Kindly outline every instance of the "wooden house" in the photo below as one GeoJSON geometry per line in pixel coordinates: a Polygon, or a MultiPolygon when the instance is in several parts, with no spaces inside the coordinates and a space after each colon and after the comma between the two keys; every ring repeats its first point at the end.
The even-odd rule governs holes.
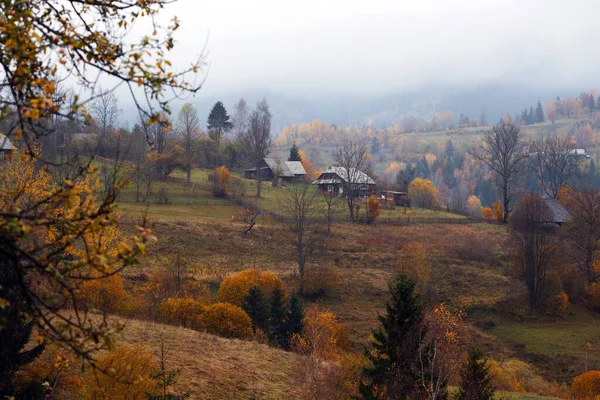
{"type": "Polygon", "coordinates": [[[566,222],[570,221],[572,218],[571,214],[555,199],[549,198],[543,198],[543,200],[550,212],[549,214],[551,217],[551,221],[542,221],[542,222],[551,224],[555,224],[560,226],[566,222]]]}
{"type": "Polygon", "coordinates": [[[343,195],[349,191],[353,191],[357,193],[358,197],[367,198],[375,193],[376,185],[375,181],[365,173],[359,170],[350,169],[350,172],[341,167],[331,167],[322,173],[312,184],[318,185],[319,192],[325,192],[333,194],[343,195]]]}
{"type": "Polygon", "coordinates": [[[409,203],[408,196],[407,192],[395,191],[388,190],[382,193],[385,200],[384,204],[392,204],[396,206],[402,206],[406,207],[410,205],[409,203]]]}
{"type": "Polygon", "coordinates": [[[10,160],[10,159],[12,155],[16,150],[16,149],[12,144],[8,137],[4,136],[5,135],[0,134],[0,162],[10,160]]]}
{"type": "MultiPolygon", "coordinates": [[[[280,159],[272,158],[264,158],[261,164],[260,171],[260,179],[264,181],[272,181],[275,177],[279,177],[284,182],[291,182],[303,180],[306,174],[304,167],[300,161],[284,161],[280,159]]],[[[250,179],[257,179],[256,167],[249,168],[244,171],[244,177],[250,179]]]]}

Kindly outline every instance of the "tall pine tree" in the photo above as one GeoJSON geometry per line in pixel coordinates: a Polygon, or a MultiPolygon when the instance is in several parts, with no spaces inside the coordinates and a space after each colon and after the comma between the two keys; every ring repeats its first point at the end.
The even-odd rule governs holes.
{"type": "Polygon", "coordinates": [[[451,140],[449,139],[446,145],[445,152],[448,157],[453,157],[455,150],[454,146],[451,140]]]}
{"type": "Polygon", "coordinates": [[[457,400],[493,400],[495,395],[495,391],[489,371],[490,368],[484,355],[480,350],[474,348],[469,352],[469,356],[462,368],[460,372],[460,385],[456,397],[457,400]]]}
{"type": "Polygon", "coordinates": [[[590,95],[589,102],[588,107],[589,105],[590,117],[591,117],[593,112],[596,108],[596,103],[595,99],[593,95],[590,95]]]}
{"type": "Polygon", "coordinates": [[[540,101],[538,101],[537,106],[535,112],[535,122],[537,123],[541,123],[545,122],[545,117],[544,113],[543,108],[540,101]]]}
{"type": "Polygon", "coordinates": [[[294,294],[291,298],[289,302],[288,307],[286,314],[283,339],[284,349],[289,349],[290,345],[290,341],[291,337],[295,334],[300,334],[304,328],[303,320],[304,318],[304,309],[301,301],[299,297],[294,294]]]}
{"type": "Polygon", "coordinates": [[[386,306],[386,314],[378,316],[380,327],[373,334],[373,351],[367,355],[372,365],[364,369],[364,379],[360,382],[359,390],[362,397],[372,399],[381,390],[385,390],[386,397],[395,399],[416,398],[421,397],[420,376],[420,367],[418,353],[424,333],[424,311],[419,295],[415,292],[416,280],[412,277],[405,275],[401,275],[389,285],[390,298],[386,306]]]}
{"type": "Polygon", "coordinates": [[[284,298],[284,292],[278,287],[276,287],[272,295],[270,302],[270,311],[268,331],[268,335],[271,341],[276,343],[281,347],[285,347],[288,335],[286,331],[286,306],[284,298]]]}
{"type": "Polygon", "coordinates": [[[288,156],[288,161],[301,161],[301,157],[299,153],[299,151],[295,143],[294,142],[292,146],[290,149],[289,158],[288,156]]]}
{"type": "Polygon", "coordinates": [[[230,117],[227,112],[222,102],[218,101],[211,110],[207,120],[207,125],[209,132],[210,138],[214,140],[218,146],[220,143],[221,135],[225,132],[229,131],[233,126],[230,121],[230,117]]]}

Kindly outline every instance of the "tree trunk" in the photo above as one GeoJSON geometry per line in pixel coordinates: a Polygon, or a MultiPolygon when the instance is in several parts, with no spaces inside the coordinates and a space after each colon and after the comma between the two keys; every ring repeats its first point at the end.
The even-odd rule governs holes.
{"type": "Polygon", "coordinates": [[[508,197],[508,184],[507,182],[503,188],[503,204],[504,210],[503,223],[507,223],[508,222],[509,212],[509,205],[510,201],[508,197]]]}
{"type": "Polygon", "coordinates": [[[257,166],[256,176],[257,182],[257,197],[260,197],[261,195],[261,181],[260,166],[257,166]]]}

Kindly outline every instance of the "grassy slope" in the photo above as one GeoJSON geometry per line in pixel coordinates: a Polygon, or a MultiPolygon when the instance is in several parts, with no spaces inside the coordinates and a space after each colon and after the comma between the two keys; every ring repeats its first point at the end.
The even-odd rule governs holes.
{"type": "Polygon", "coordinates": [[[133,320],[127,320],[123,337],[118,343],[141,343],[158,353],[161,341],[163,341],[168,352],[166,360],[168,369],[183,368],[178,383],[174,389],[178,391],[190,391],[192,399],[278,399],[299,397],[298,388],[291,379],[297,356],[259,343],[230,339],[224,339],[208,334],[171,326],[133,320]]]}

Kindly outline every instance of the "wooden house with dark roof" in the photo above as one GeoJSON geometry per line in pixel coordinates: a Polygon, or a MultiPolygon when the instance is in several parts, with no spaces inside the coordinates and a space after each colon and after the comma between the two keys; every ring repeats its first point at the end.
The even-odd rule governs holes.
{"type": "MultiPolygon", "coordinates": [[[[264,181],[272,181],[277,176],[284,182],[288,182],[300,181],[304,179],[306,172],[301,162],[299,161],[285,161],[275,158],[264,158],[260,167],[260,179],[264,181]]],[[[245,169],[243,177],[250,179],[257,179],[257,171],[256,167],[245,169]]]]}
{"type": "Polygon", "coordinates": [[[359,197],[367,198],[376,192],[376,182],[363,171],[352,169],[348,172],[345,168],[339,167],[331,167],[324,172],[312,183],[318,186],[319,192],[344,195],[346,191],[356,191],[359,197]]]}

